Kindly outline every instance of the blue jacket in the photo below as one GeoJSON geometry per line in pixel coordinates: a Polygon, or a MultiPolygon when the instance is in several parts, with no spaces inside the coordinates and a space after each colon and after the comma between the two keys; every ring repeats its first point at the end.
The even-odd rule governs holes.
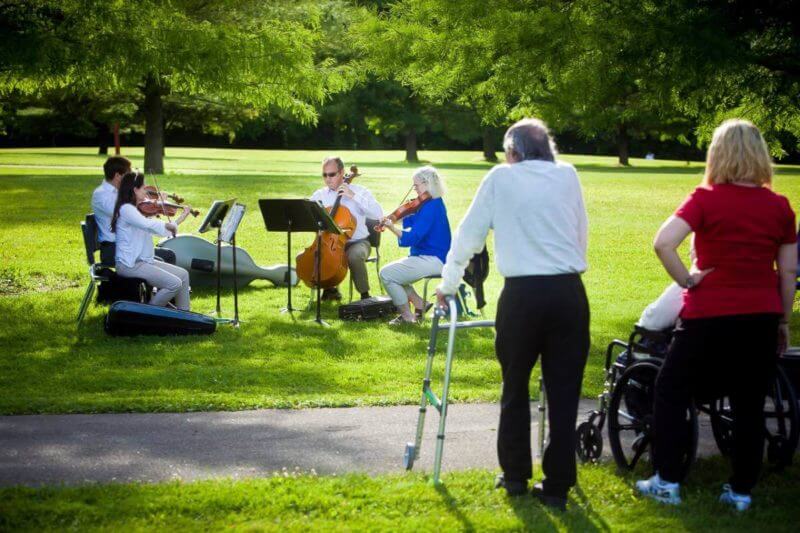
{"type": "Polygon", "coordinates": [[[410,247],[410,256],[417,256],[424,255],[437,257],[444,263],[451,244],[451,234],[445,205],[441,198],[435,198],[424,203],[416,213],[402,218],[404,231],[398,240],[401,247],[410,247]]]}

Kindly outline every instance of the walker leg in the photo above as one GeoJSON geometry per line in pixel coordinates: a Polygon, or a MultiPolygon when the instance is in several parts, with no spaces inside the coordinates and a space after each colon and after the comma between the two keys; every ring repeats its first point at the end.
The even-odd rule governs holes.
{"type": "MultiPolygon", "coordinates": [[[[546,413],[547,405],[546,392],[542,375],[539,379],[539,402],[538,406],[539,422],[539,432],[538,453],[540,469],[543,459],[546,437],[547,414],[546,413]]],[[[544,477],[544,473],[542,470],[542,477],[544,477]]]]}
{"type": "Polygon", "coordinates": [[[433,484],[437,486],[440,482],[441,463],[443,452],[448,401],[450,378],[457,321],[457,312],[456,307],[452,302],[449,307],[450,315],[450,321],[448,335],[448,342],[445,366],[439,426],[437,437],[434,463],[433,484]]]}
{"type": "Polygon", "coordinates": [[[407,443],[404,458],[404,466],[407,470],[411,470],[415,461],[419,456],[423,434],[425,417],[426,416],[431,379],[433,360],[435,353],[439,318],[435,315],[432,322],[431,335],[428,347],[426,366],[421,394],[418,419],[415,440],[413,443],[407,443]]]}

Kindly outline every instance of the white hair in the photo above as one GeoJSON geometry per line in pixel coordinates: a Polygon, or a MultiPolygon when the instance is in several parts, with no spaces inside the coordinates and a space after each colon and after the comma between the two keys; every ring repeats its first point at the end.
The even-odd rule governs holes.
{"type": "Polygon", "coordinates": [[[439,175],[437,170],[432,166],[425,166],[417,169],[411,177],[419,180],[422,183],[426,185],[428,191],[432,198],[439,198],[443,196],[445,192],[445,188],[443,178],[439,175]]]}
{"type": "Polygon", "coordinates": [[[558,152],[555,144],[545,123],[538,119],[532,118],[527,118],[518,121],[507,130],[504,137],[503,146],[506,154],[512,154],[517,161],[534,160],[541,160],[554,162],[558,152]]]}

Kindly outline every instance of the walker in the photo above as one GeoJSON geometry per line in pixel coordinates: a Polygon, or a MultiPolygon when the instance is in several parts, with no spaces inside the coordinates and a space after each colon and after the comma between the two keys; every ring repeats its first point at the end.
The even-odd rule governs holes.
{"type": "MultiPolygon", "coordinates": [[[[432,320],[430,340],[428,346],[426,367],[423,382],[415,440],[406,444],[403,463],[406,470],[412,470],[415,461],[419,456],[424,427],[424,423],[428,404],[432,405],[440,414],[435,452],[432,483],[437,486],[440,482],[441,464],[444,445],[449,389],[456,329],[494,327],[496,323],[492,320],[486,320],[458,322],[456,305],[453,296],[447,296],[448,311],[437,307],[432,320]],[[436,350],[437,334],[443,330],[448,330],[448,336],[442,394],[441,401],[431,389],[431,378],[433,361],[436,350]],[[450,319],[449,323],[440,324],[440,320],[449,314],[450,319]]],[[[539,415],[540,419],[539,436],[539,455],[541,456],[544,444],[546,404],[542,382],[540,377],[540,390],[539,415]]]]}

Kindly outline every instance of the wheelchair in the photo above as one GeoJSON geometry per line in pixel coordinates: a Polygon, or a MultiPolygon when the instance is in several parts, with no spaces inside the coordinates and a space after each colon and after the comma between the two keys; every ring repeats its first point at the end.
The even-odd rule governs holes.
{"type": "MultiPolygon", "coordinates": [[[[582,462],[595,461],[601,456],[603,447],[602,428],[607,425],[609,443],[614,460],[621,470],[633,471],[645,456],[649,459],[652,441],[654,417],[653,413],[655,381],[672,337],[672,331],[652,331],[636,326],[627,341],[614,340],[607,346],[605,364],[605,383],[603,391],[599,396],[599,405],[577,429],[578,438],[577,455],[582,462]]],[[[769,387],[764,406],[765,422],[764,433],[767,444],[767,460],[779,469],[790,465],[800,437],[800,414],[796,392],[779,361],[774,381],[769,387]]],[[[731,453],[733,421],[729,398],[721,397],[705,402],[699,402],[686,413],[687,432],[689,439],[684,454],[683,467],[687,473],[696,456],[698,441],[698,410],[709,415],[713,437],[723,456],[731,453]]]]}

